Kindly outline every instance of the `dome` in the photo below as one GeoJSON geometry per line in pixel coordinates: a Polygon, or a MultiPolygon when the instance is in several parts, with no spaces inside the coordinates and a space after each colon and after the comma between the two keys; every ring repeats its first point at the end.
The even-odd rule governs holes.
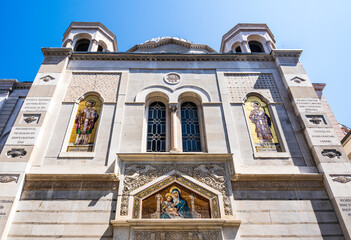
{"type": "Polygon", "coordinates": [[[166,36],[162,37],[152,38],[153,39],[148,40],[141,44],[150,43],[157,43],[164,40],[169,40],[171,39],[180,41],[192,44],[193,43],[185,39],[177,37],[171,37],[166,36]]]}
{"type": "Polygon", "coordinates": [[[185,39],[177,37],[169,37],[161,37],[153,38],[144,42],[145,43],[137,44],[126,52],[145,53],[194,53],[198,54],[205,53],[213,53],[217,52],[210,47],[206,45],[202,44],[195,44],[185,39]]]}

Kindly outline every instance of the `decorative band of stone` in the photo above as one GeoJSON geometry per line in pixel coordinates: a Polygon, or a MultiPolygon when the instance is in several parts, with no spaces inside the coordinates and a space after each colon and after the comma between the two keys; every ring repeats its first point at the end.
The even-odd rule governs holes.
{"type": "Polygon", "coordinates": [[[208,54],[168,54],[160,53],[162,54],[152,53],[128,53],[124,52],[116,53],[118,52],[97,53],[99,54],[91,52],[87,53],[73,53],[70,57],[74,60],[105,60],[128,61],[260,61],[271,62],[275,59],[269,54],[257,53],[259,54],[237,54],[233,53],[217,54],[212,53],[208,54]]]}
{"type": "Polygon", "coordinates": [[[237,227],[241,224],[242,220],[232,219],[225,219],[227,220],[219,219],[128,219],[126,220],[111,220],[111,224],[115,227],[146,227],[155,229],[160,228],[164,229],[169,227],[169,229],[182,227],[182,229],[192,229],[197,228],[195,229],[202,228],[209,229],[225,227],[237,227]]]}
{"type": "Polygon", "coordinates": [[[193,154],[195,153],[188,153],[190,154],[182,153],[176,153],[172,154],[168,153],[161,154],[163,153],[146,153],[136,154],[120,153],[118,154],[117,155],[119,160],[128,162],[129,161],[143,161],[148,162],[153,161],[151,162],[160,161],[196,161],[202,161],[200,162],[207,161],[227,161],[232,159],[232,154],[217,154],[199,153],[193,154]]]}
{"type": "Polygon", "coordinates": [[[97,175],[99,174],[89,175],[62,175],[36,174],[26,175],[26,178],[24,186],[24,190],[118,190],[118,178],[113,174],[105,174],[97,175]]]}
{"type": "Polygon", "coordinates": [[[232,179],[232,184],[233,190],[297,190],[324,190],[325,188],[323,181],[323,175],[321,174],[269,174],[265,175],[249,174],[239,175],[241,174],[236,174],[232,179]]]}
{"type": "Polygon", "coordinates": [[[313,174],[235,174],[231,180],[234,181],[323,181],[323,174],[311,173],[313,174]]]}

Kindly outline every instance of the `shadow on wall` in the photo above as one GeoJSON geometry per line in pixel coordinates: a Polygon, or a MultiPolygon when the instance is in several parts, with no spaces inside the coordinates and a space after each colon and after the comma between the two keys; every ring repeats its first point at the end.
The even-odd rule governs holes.
{"type": "Polygon", "coordinates": [[[92,236],[96,236],[96,239],[107,240],[113,240],[113,226],[109,223],[115,217],[117,193],[116,189],[112,190],[105,189],[101,186],[97,188],[97,182],[94,183],[61,181],[60,183],[56,182],[52,182],[52,188],[41,190],[39,188],[28,190],[28,186],[25,186],[16,214],[16,225],[10,229],[9,237],[14,236],[24,239],[34,239],[40,232],[48,238],[62,238],[83,239],[92,236]],[[81,186],[73,190],[69,189],[69,185],[81,186]],[[35,233],[29,230],[36,227],[35,233]],[[92,189],[96,188],[97,190],[90,190],[88,187],[92,189]]]}
{"type": "Polygon", "coordinates": [[[236,188],[234,181],[233,191],[235,202],[236,213],[238,219],[242,220],[240,231],[241,239],[252,238],[258,239],[291,237],[298,238],[338,240],[344,239],[336,214],[325,190],[316,188],[312,190],[307,188],[315,183],[310,182],[302,183],[286,183],[275,181],[277,182],[265,182],[263,187],[258,190],[257,186],[262,183],[255,182],[256,188],[241,190],[238,189],[243,183],[238,184],[236,188]],[[284,190],[282,187],[295,184],[300,185],[294,189],[288,190],[284,190]],[[264,231],[250,231],[250,229],[264,229],[264,231]],[[264,188],[276,189],[278,190],[263,190],[264,188]]]}

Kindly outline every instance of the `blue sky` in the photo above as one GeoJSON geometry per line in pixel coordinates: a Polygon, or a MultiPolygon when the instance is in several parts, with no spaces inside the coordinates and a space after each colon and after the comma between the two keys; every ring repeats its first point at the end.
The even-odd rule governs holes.
{"type": "Polygon", "coordinates": [[[72,21],[96,21],[101,22],[116,34],[117,38],[119,51],[125,51],[137,44],[158,36],[175,36],[187,39],[193,42],[206,44],[219,51],[221,39],[225,33],[238,23],[266,23],[275,36],[277,48],[286,49],[303,49],[301,61],[313,83],[327,83],[324,93],[339,122],[351,127],[351,109],[348,105],[351,89],[351,79],[349,71],[351,64],[349,58],[351,51],[351,26],[351,0],[336,0],[332,1],[320,0],[296,0],[292,1],[272,0],[219,0],[215,1],[205,0],[179,0],[175,1],[163,0],[158,1],[154,0],[129,1],[119,0],[90,0],[24,1],[3,1],[0,9],[1,31],[0,44],[2,48],[0,60],[0,78],[15,78],[21,81],[33,81],[43,59],[40,47],[61,47],[63,34],[72,21]]]}

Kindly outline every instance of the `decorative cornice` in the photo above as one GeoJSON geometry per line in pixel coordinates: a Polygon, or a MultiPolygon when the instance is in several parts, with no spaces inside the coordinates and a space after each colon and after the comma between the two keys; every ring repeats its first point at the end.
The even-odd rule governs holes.
{"type": "Polygon", "coordinates": [[[43,48],[41,49],[44,56],[44,57],[51,56],[70,56],[72,53],[72,49],[70,48],[43,48]]]}
{"type": "Polygon", "coordinates": [[[71,55],[71,60],[99,60],[132,61],[262,61],[266,62],[273,61],[273,57],[269,54],[263,53],[215,53],[195,54],[187,53],[189,54],[179,53],[147,53],[115,52],[94,52],[76,53],[76,52],[71,55]]]}
{"type": "Polygon", "coordinates": [[[227,227],[238,227],[242,221],[234,219],[233,220],[229,219],[224,220],[220,219],[185,219],[187,220],[179,219],[127,219],[125,220],[111,220],[111,224],[115,227],[129,227],[133,226],[144,227],[152,227],[153,229],[160,228],[164,229],[165,228],[169,229],[182,227],[182,229],[206,228],[227,227]]]}
{"type": "Polygon", "coordinates": [[[303,50],[299,49],[273,49],[271,54],[274,58],[285,57],[293,57],[298,58],[300,57],[303,50]]]}
{"type": "Polygon", "coordinates": [[[199,153],[193,154],[195,153],[188,153],[190,154],[182,153],[156,153],[158,154],[152,153],[144,153],[136,154],[122,153],[118,153],[117,155],[119,159],[119,160],[128,162],[129,161],[140,161],[151,162],[174,161],[184,161],[195,162],[199,161],[202,162],[207,161],[205,162],[214,161],[214,162],[219,161],[224,162],[232,159],[232,155],[223,153],[224,154],[217,154],[199,153]]]}

